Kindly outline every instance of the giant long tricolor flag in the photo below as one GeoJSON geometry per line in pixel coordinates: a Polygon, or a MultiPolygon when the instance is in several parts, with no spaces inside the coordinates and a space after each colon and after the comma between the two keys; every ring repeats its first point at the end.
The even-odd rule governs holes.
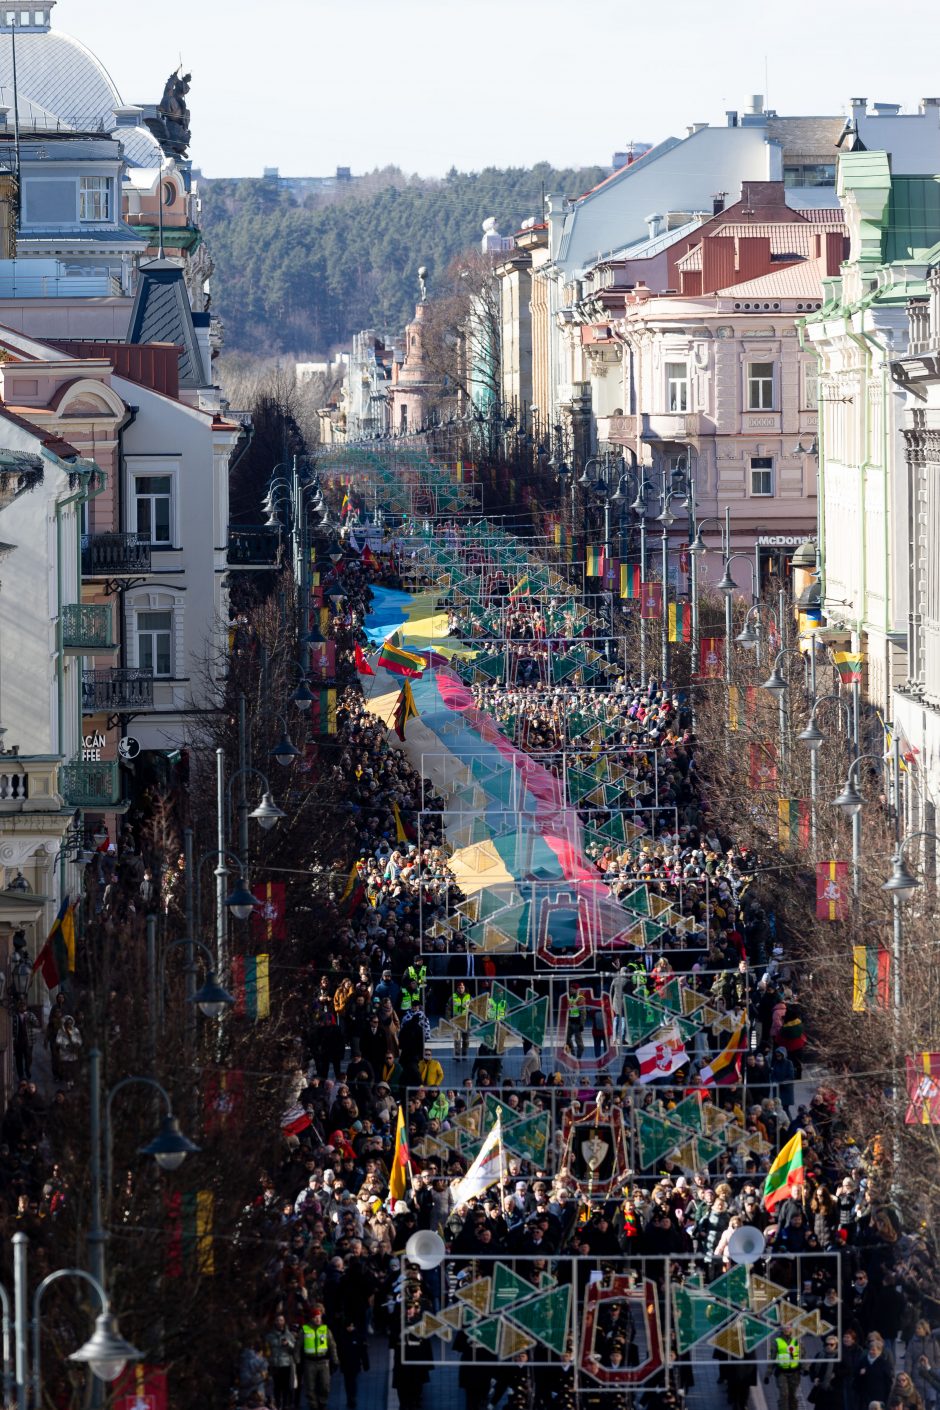
{"type": "Polygon", "coordinates": [[[795,1135],[784,1145],[773,1162],[766,1177],[763,1195],[763,1202],[766,1209],[771,1210],[776,1204],[789,1198],[804,1184],[805,1176],[803,1160],[803,1131],[797,1131],[795,1135]]]}
{"type": "Polygon", "coordinates": [[[828,921],[840,921],[845,919],[848,913],[848,863],[835,860],[816,863],[816,895],[817,899],[816,912],[817,919],[828,921]]]}
{"type": "Polygon", "coordinates": [[[711,1062],[701,1069],[699,1076],[701,1082],[705,1085],[732,1085],[739,1080],[741,1068],[741,1059],[744,1046],[745,1021],[743,1017],[724,1048],[711,1062]]]}
{"type": "Polygon", "coordinates": [[[674,1024],[661,1029],[654,1037],[652,1041],[638,1048],[635,1055],[640,1067],[638,1082],[645,1083],[669,1076],[688,1062],[688,1057],[681,1034],[674,1024]]]}
{"type": "Polygon", "coordinates": [[[400,1105],[397,1116],[394,1151],[389,1178],[389,1200],[393,1203],[404,1196],[407,1180],[407,1173],[410,1157],[407,1141],[407,1131],[404,1115],[400,1105]]]}
{"type": "Polygon", "coordinates": [[[424,658],[404,650],[401,646],[399,634],[396,632],[385,641],[378,659],[378,665],[391,673],[411,679],[420,677],[428,665],[424,658]]]}
{"type": "Polygon", "coordinates": [[[457,1206],[479,1196],[499,1179],[502,1159],[501,1113],[497,1113],[495,1123],[487,1135],[480,1151],[463,1178],[453,1190],[453,1203],[457,1206]]]}
{"type": "Polygon", "coordinates": [[[909,1103],[905,1118],[906,1124],[940,1124],[940,1053],[925,1051],[905,1057],[907,1088],[909,1103]]]}

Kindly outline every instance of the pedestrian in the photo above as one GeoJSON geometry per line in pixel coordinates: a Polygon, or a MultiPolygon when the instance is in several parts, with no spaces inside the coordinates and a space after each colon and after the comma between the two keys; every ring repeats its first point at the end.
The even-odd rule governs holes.
{"type": "Polygon", "coordinates": [[[584,1053],[584,1043],[583,1034],[586,1003],[582,991],[575,989],[574,994],[569,998],[566,1042],[569,1052],[580,1060],[584,1053]]]}
{"type": "Polygon", "coordinates": [[[877,1400],[887,1401],[893,1382],[893,1365],[886,1355],[883,1338],[878,1332],[872,1331],[866,1339],[866,1353],[856,1373],[855,1386],[858,1410],[866,1410],[871,1401],[877,1400]]]}
{"type": "Polygon", "coordinates": [[[67,1015],[63,1018],[62,1027],[56,1037],[56,1042],[63,1078],[68,1084],[73,1084],[82,1047],[82,1036],[72,1015],[67,1015]]]}
{"type": "Polygon", "coordinates": [[[940,1370],[940,1338],[933,1332],[927,1319],[922,1318],[915,1324],[915,1330],[907,1345],[905,1356],[905,1368],[923,1399],[927,1410],[933,1410],[937,1397],[936,1389],[926,1377],[925,1368],[934,1371],[940,1370]]]}
{"type": "Polygon", "coordinates": [[[297,1336],[287,1325],[285,1315],[279,1314],[275,1317],[273,1329],[267,1334],[266,1345],[271,1378],[273,1399],[276,1410],[293,1410],[296,1398],[297,1384],[297,1360],[300,1347],[297,1336]]]}
{"type": "Polygon", "coordinates": [[[791,1321],[785,1320],[781,1324],[780,1331],[771,1343],[774,1360],[774,1373],[777,1381],[778,1395],[778,1410],[799,1410],[799,1397],[801,1378],[801,1351],[799,1339],[794,1333],[791,1321]]]}
{"type": "Polygon", "coordinates": [[[330,1392],[331,1374],[338,1368],[339,1358],[335,1341],[331,1332],[324,1322],[324,1309],[322,1304],[316,1303],[310,1311],[310,1320],[304,1322],[301,1329],[303,1388],[309,1410],[326,1410],[330,1392]]]}
{"type": "Polygon", "coordinates": [[[843,1410],[841,1385],[837,1375],[839,1359],[839,1343],[837,1333],[834,1331],[826,1334],[822,1348],[810,1366],[810,1377],[812,1384],[809,1399],[815,1410],[843,1410]]]}
{"type": "Polygon", "coordinates": [[[25,998],[20,998],[12,1015],[11,1020],[13,1047],[17,1078],[21,1081],[31,1079],[33,1034],[40,1026],[36,1015],[29,1010],[25,998]]]}

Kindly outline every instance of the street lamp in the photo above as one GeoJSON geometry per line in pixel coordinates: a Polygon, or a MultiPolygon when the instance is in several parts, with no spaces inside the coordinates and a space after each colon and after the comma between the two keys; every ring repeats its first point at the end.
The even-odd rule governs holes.
{"type": "Polygon", "coordinates": [[[286,724],[282,716],[277,716],[282,726],[282,732],[281,737],[277,744],[272,748],[271,753],[276,762],[283,767],[289,767],[302,752],[290,740],[286,724]]]}
{"type": "Polygon", "coordinates": [[[778,653],[773,663],[770,675],[762,684],[762,688],[780,699],[784,696],[788,686],[787,680],[780,671],[779,666],[788,653],[784,650],[778,653]]]}
{"type": "Polygon", "coordinates": [[[257,821],[264,831],[268,831],[287,815],[276,805],[271,792],[268,790],[263,793],[261,803],[248,816],[257,821]]]}
{"type": "Polygon", "coordinates": [[[244,876],[241,876],[229,895],[225,899],[225,904],[237,920],[245,920],[249,918],[258,904],[257,900],[245,885],[244,876]]]}
{"type": "Polygon", "coordinates": [[[147,1145],[139,1148],[139,1153],[153,1157],[161,1169],[170,1172],[177,1170],[182,1164],[188,1154],[200,1150],[180,1130],[178,1118],[168,1112],[162,1119],[160,1131],[147,1145]]]}
{"type": "MultiPolygon", "coordinates": [[[[159,996],[151,995],[151,1001],[155,1010],[159,1008],[162,1015],[167,958],[171,950],[183,946],[190,955],[193,948],[200,950],[206,959],[206,978],[201,987],[188,994],[186,1001],[188,1005],[195,1005],[205,1017],[212,1019],[221,1017],[226,1008],[234,1007],[235,999],[220,983],[211,952],[203,942],[186,937],[171,942],[164,950],[161,961],[161,983],[159,996]]],[[[191,958],[186,967],[187,977],[197,969],[191,958]]]]}
{"type": "Polygon", "coordinates": [[[116,1381],[129,1362],[139,1361],[142,1353],[121,1335],[102,1281],[82,1269],[72,1268],[57,1269],[42,1280],[34,1292],[32,1327],[33,1338],[32,1375],[27,1364],[27,1328],[26,1324],[27,1282],[26,1270],[28,1237],[19,1231],[13,1237],[14,1249],[16,1384],[18,1410],[26,1410],[29,1385],[31,1380],[34,1406],[41,1406],[43,1399],[41,1364],[41,1301],[47,1288],[64,1277],[78,1278],[91,1286],[99,1301],[100,1309],[92,1336],[75,1352],[67,1356],[70,1361],[87,1365],[95,1377],[108,1382],[116,1381]]]}
{"type": "Polygon", "coordinates": [[[735,638],[735,643],[746,650],[755,650],[759,644],[759,637],[750,619],[757,609],[753,607],[747,611],[741,632],[735,638]]]}

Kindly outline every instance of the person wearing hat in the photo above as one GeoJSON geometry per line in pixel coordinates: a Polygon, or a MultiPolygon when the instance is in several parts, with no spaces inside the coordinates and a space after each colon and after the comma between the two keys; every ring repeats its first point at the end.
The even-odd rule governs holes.
{"type": "Polygon", "coordinates": [[[338,1368],[339,1362],[336,1344],[332,1334],[324,1321],[324,1309],[322,1304],[318,1303],[311,1308],[309,1320],[304,1322],[301,1328],[302,1369],[304,1393],[310,1410],[326,1410],[330,1392],[331,1374],[338,1368]]]}

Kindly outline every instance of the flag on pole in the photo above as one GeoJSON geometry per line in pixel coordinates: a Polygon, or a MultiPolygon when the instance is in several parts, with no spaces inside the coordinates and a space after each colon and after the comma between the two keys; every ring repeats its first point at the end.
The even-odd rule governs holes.
{"type": "Polygon", "coordinates": [[[729,689],[729,729],[733,732],[737,732],[749,726],[754,717],[757,698],[757,686],[738,687],[732,685],[729,689]]]}
{"type": "Polygon", "coordinates": [[[401,647],[399,634],[396,632],[384,643],[378,659],[378,665],[391,673],[411,679],[420,677],[427,666],[426,660],[422,657],[406,651],[401,647]]]}
{"type": "Polygon", "coordinates": [[[604,577],[606,556],[603,546],[587,546],[586,551],[586,576],[595,578],[604,577]]]}
{"type": "Polygon", "coordinates": [[[620,564],[620,598],[626,600],[635,600],[640,598],[641,590],[641,569],[639,564],[620,564]]]}
{"type": "Polygon", "coordinates": [[[704,637],[700,639],[699,654],[699,674],[701,678],[712,679],[721,678],[724,664],[724,651],[725,643],[723,637],[704,637]]]}
{"type": "Polygon", "coordinates": [[[640,585],[641,619],[646,620],[660,619],[662,615],[663,595],[662,584],[657,582],[647,582],[640,585]]]}
{"type": "Polygon", "coordinates": [[[397,1200],[403,1198],[407,1182],[407,1171],[410,1161],[410,1155],[407,1142],[407,1129],[402,1109],[399,1105],[397,1117],[394,1149],[389,1178],[389,1199],[392,1204],[397,1200]]]}
{"type": "Polygon", "coordinates": [[[809,802],[804,799],[778,798],[778,841],[781,846],[808,846],[810,841],[811,821],[811,810],[809,802]]]}
{"type": "Polygon", "coordinates": [[[313,691],[313,698],[311,702],[311,725],[318,735],[334,735],[337,731],[336,705],[337,695],[335,687],[326,687],[313,691]]]}
{"type": "Polygon", "coordinates": [[[416,707],[409,678],[405,680],[396,704],[393,719],[395,732],[401,740],[405,740],[405,731],[408,720],[419,718],[419,713],[416,707]]]}
{"type": "Polygon", "coordinates": [[[681,1034],[675,1025],[670,1025],[659,1030],[651,1042],[637,1048],[635,1055],[640,1067],[639,1082],[644,1083],[669,1076],[688,1062],[688,1057],[681,1034]]]}
{"type": "Polygon", "coordinates": [[[805,1175],[803,1163],[803,1138],[802,1131],[799,1131],[784,1145],[774,1160],[766,1177],[763,1195],[763,1202],[766,1209],[770,1210],[778,1203],[790,1198],[804,1183],[805,1175]]]}
{"type": "Polygon", "coordinates": [[[832,860],[816,864],[816,919],[828,921],[840,921],[846,919],[848,912],[848,863],[832,860]]]}
{"type": "Polygon", "coordinates": [[[260,943],[267,941],[280,941],[286,939],[286,885],[282,882],[255,883],[251,890],[259,904],[252,913],[251,919],[253,940],[260,943]]]}
{"type": "Polygon", "coordinates": [[[526,596],[531,594],[531,582],[528,573],[518,580],[507,596],[511,598],[522,596],[526,596]]]}
{"type": "Polygon", "coordinates": [[[452,1202],[456,1206],[482,1194],[499,1179],[502,1157],[501,1113],[497,1112],[496,1119],[486,1138],[480,1151],[463,1178],[454,1189],[452,1202]]]}
{"type": "Polygon", "coordinates": [[[361,554],[361,562],[371,568],[378,568],[378,561],[372,551],[368,543],[363,546],[361,554]]]}
{"type": "Polygon", "coordinates": [[[114,1397],[112,1410],[168,1410],[167,1372],[162,1368],[138,1362],[128,1366],[113,1384],[114,1397]]]}
{"type": "Polygon", "coordinates": [[[354,655],[356,668],[359,674],[367,676],[374,676],[375,672],[369,663],[364,653],[360,644],[356,642],[354,650],[354,655]]]}
{"type": "Polygon", "coordinates": [[[771,791],[777,787],[777,766],[776,747],[768,742],[752,741],[749,750],[749,784],[753,791],[771,791]]]}
{"type": "Polygon", "coordinates": [[[909,1104],[905,1118],[905,1124],[940,1125],[940,1053],[924,1051],[916,1054],[906,1056],[906,1076],[909,1104]]]}
{"type": "Polygon", "coordinates": [[[858,1012],[868,1012],[888,1009],[890,997],[890,978],[891,958],[890,951],[882,946],[853,946],[853,1011],[858,1012]]]}
{"type": "Polygon", "coordinates": [[[299,1102],[291,1105],[284,1113],[281,1118],[280,1125],[282,1132],[286,1135],[299,1135],[312,1125],[312,1119],[299,1102]]]}
{"type": "Polygon", "coordinates": [[[217,1132],[226,1128],[236,1118],[244,1098],[244,1071],[237,1069],[213,1070],[206,1075],[205,1090],[205,1125],[207,1131],[217,1132]]]}
{"type": "Polygon", "coordinates": [[[174,1190],[166,1196],[167,1232],[166,1262],[164,1272],[166,1277],[181,1277],[191,1269],[202,1276],[214,1276],[215,1271],[213,1247],[214,1195],[210,1190],[187,1191],[174,1190]]]}
{"type": "Polygon", "coordinates": [[[40,972],[46,985],[50,990],[63,984],[67,975],[75,970],[75,911],[78,901],[70,905],[68,893],[63,899],[45,942],[32,966],[32,973],[40,972]]]}
{"type": "Polygon", "coordinates": [[[268,1017],[270,1013],[269,957],[267,953],[250,956],[237,956],[232,959],[232,980],[236,1002],[233,1011],[235,1015],[247,1017],[255,1021],[268,1017]]]}
{"type": "Polygon", "coordinates": [[[864,653],[844,652],[834,652],[833,661],[836,667],[842,683],[846,685],[861,682],[862,678],[862,670],[865,659],[864,653]]]}
{"type": "Polygon", "coordinates": [[[699,1079],[704,1085],[732,1085],[740,1079],[742,1053],[745,1046],[743,1039],[745,1031],[745,1021],[743,1017],[723,1050],[708,1064],[700,1070],[699,1079]]]}
{"type": "Polygon", "coordinates": [[[401,843],[406,843],[410,840],[404,823],[402,819],[398,803],[393,800],[392,805],[392,810],[395,824],[396,834],[396,842],[401,843]]]}
{"type": "Polygon", "coordinates": [[[690,643],[692,635],[692,613],[691,604],[687,602],[670,602],[668,606],[668,641],[673,642],[679,642],[690,643]]]}

